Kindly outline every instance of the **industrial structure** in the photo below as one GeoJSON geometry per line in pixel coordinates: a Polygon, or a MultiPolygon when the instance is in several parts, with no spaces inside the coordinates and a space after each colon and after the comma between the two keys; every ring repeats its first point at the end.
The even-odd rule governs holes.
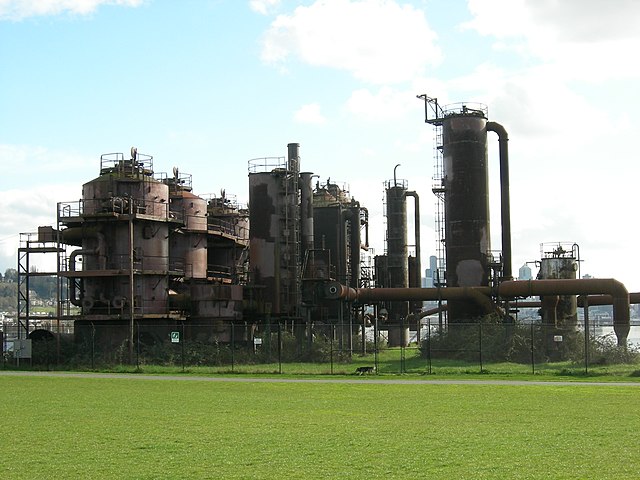
{"type": "Polygon", "coordinates": [[[132,148],[128,158],[122,153],[101,155],[99,176],[83,185],[81,200],[58,204],[56,227],[40,227],[37,235],[24,233],[18,256],[20,330],[24,337],[34,334],[29,303],[29,280],[34,275],[54,274],[57,279],[57,322],[74,322],[76,341],[95,334],[95,324],[112,326],[102,330],[102,345],[113,348],[126,344],[131,354],[135,339],[153,342],[164,338],[177,328],[193,338],[251,342],[256,332],[273,322],[287,326],[301,342],[313,342],[313,332],[325,325],[341,325],[338,330],[331,329],[344,347],[351,350],[353,337],[365,323],[364,307],[372,308],[380,330],[387,330],[389,345],[407,345],[410,329],[419,330],[423,301],[434,301],[449,324],[474,322],[492,313],[509,322],[512,301],[540,295],[543,321],[564,328],[576,328],[577,295],[598,295],[598,302],[610,301],[614,308],[614,325],[619,344],[624,346],[629,330],[629,294],[621,283],[611,279],[576,279],[580,259],[577,245],[558,245],[541,253],[539,279],[515,282],[512,277],[507,132],[500,124],[488,120],[488,108],[479,104],[458,104],[441,107],[436,99],[421,94],[425,107],[425,121],[435,127],[436,148],[433,192],[436,196],[437,261],[431,267],[431,286],[421,289],[420,197],[393,171],[393,179],[385,182],[386,249],[371,265],[368,210],[352,197],[347,186],[329,179],[321,183],[313,173],[302,170],[298,143],[289,143],[287,157],[265,157],[248,161],[249,206],[242,206],[223,190],[218,196],[202,197],[192,192],[192,177],[174,168],[171,175],[154,172],[153,158],[132,148]],[[501,214],[501,252],[491,249],[487,142],[488,132],[497,133],[499,144],[501,214]],[[55,255],[55,272],[31,272],[33,255],[55,255]],[[407,239],[407,198],[413,198],[415,239],[407,239]]]}
{"type": "MultiPolygon", "coordinates": [[[[556,255],[541,259],[543,278],[519,282],[512,279],[509,185],[508,133],[502,125],[488,120],[488,110],[485,105],[466,103],[440,106],[436,98],[419,95],[425,106],[425,122],[435,127],[435,180],[433,191],[438,199],[436,210],[436,231],[438,235],[438,263],[435,288],[404,288],[352,289],[333,281],[326,288],[328,297],[362,303],[437,300],[440,304],[437,310],[446,312],[448,322],[463,323],[476,322],[485,315],[496,314],[507,322],[511,321],[510,303],[520,298],[539,296],[545,300],[542,322],[560,327],[575,326],[575,309],[576,295],[587,296],[594,295],[608,299],[613,304],[615,332],[620,345],[625,345],[629,330],[629,316],[630,296],[624,285],[613,279],[582,279],[558,275],[557,270],[565,270],[567,259],[556,250],[556,255]],[[498,135],[499,147],[501,218],[501,251],[492,250],[490,243],[487,132],[494,132],[498,135]],[[558,315],[558,300],[561,296],[570,300],[567,312],[558,315]],[[559,262],[563,265],[552,269],[559,262]]],[[[549,333],[552,339],[555,333],[552,328],[549,333]]]]}

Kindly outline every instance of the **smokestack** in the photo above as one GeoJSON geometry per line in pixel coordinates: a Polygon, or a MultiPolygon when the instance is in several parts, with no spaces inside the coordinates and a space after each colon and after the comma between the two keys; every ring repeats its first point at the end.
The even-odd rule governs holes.
{"type": "Polygon", "coordinates": [[[300,170],[299,153],[299,147],[300,147],[299,143],[289,143],[288,146],[288,170],[294,174],[298,174],[300,170]]]}

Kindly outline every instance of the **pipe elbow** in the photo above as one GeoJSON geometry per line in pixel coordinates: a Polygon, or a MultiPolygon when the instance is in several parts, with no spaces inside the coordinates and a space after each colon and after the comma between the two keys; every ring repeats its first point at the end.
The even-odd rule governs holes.
{"type": "Polygon", "coordinates": [[[354,212],[349,209],[346,209],[341,212],[341,216],[342,222],[345,222],[349,220],[353,220],[354,216],[354,212]]]}
{"type": "Polygon", "coordinates": [[[69,261],[69,270],[73,272],[74,271],[76,271],[75,265],[76,261],[76,257],[79,255],[83,255],[89,253],[90,253],[90,251],[85,249],[76,249],[70,253],[68,263],[69,261]]]}
{"type": "Polygon", "coordinates": [[[491,131],[497,133],[500,141],[507,141],[509,140],[507,131],[506,131],[505,127],[498,123],[493,121],[488,121],[486,125],[487,131],[491,131]]]}
{"type": "Polygon", "coordinates": [[[611,294],[615,297],[629,297],[629,293],[625,285],[621,282],[615,279],[608,279],[611,287],[611,294]]]}

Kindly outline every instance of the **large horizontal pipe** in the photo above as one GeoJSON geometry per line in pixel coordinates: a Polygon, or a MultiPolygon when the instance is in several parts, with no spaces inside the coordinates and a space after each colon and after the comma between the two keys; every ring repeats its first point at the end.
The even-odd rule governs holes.
{"type": "MultiPolygon", "coordinates": [[[[612,296],[614,330],[616,334],[619,345],[625,345],[630,329],[630,310],[629,294],[625,286],[620,282],[614,279],[549,279],[547,280],[510,281],[503,282],[497,287],[496,292],[501,298],[511,298],[536,296],[573,295],[608,295],[612,296]]],[[[484,306],[488,314],[493,310],[489,296],[493,293],[491,287],[457,287],[441,288],[349,288],[337,282],[331,282],[325,286],[325,293],[328,298],[369,303],[378,301],[460,299],[469,299],[475,301],[484,306]]]]}
{"type": "MultiPolygon", "coordinates": [[[[610,295],[590,295],[584,296],[580,295],[577,300],[579,307],[585,307],[585,299],[586,299],[588,306],[611,305],[613,304],[613,297],[610,295]]],[[[640,292],[630,292],[629,295],[629,300],[630,304],[640,304],[640,292]]]]}
{"type": "Polygon", "coordinates": [[[498,287],[498,294],[502,297],[525,297],[539,295],[608,295],[612,296],[614,330],[618,340],[618,345],[625,346],[630,329],[630,298],[626,287],[620,282],[614,279],[605,279],[591,278],[589,279],[557,279],[502,282],[498,287]]]}
{"type": "Polygon", "coordinates": [[[341,299],[349,301],[357,301],[363,303],[369,303],[383,301],[399,301],[458,300],[471,300],[483,307],[485,313],[491,313],[495,311],[489,296],[490,291],[489,287],[466,287],[432,288],[351,288],[336,282],[331,282],[325,286],[325,295],[331,299],[341,299]]]}

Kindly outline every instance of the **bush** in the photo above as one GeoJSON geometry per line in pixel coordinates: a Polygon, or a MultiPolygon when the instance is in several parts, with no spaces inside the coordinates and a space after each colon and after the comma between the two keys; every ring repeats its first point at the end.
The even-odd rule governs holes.
{"type": "Polygon", "coordinates": [[[589,349],[590,363],[594,365],[629,364],[637,363],[640,359],[640,354],[636,348],[631,348],[618,346],[614,334],[607,334],[609,335],[591,338],[589,344],[589,349]]]}
{"type": "MultiPolygon", "coordinates": [[[[478,361],[481,357],[483,361],[507,361],[527,363],[531,361],[531,341],[530,326],[517,324],[511,321],[505,323],[496,315],[490,315],[480,319],[475,323],[451,323],[443,330],[434,332],[425,340],[420,345],[421,356],[425,357],[454,359],[469,361],[478,361]]],[[[541,356],[540,351],[541,335],[534,346],[534,354],[539,360],[541,356]]]]}
{"type": "MultiPolygon", "coordinates": [[[[585,359],[584,334],[572,328],[561,329],[553,325],[536,324],[526,325],[515,323],[504,323],[495,316],[487,316],[476,323],[468,324],[450,323],[444,330],[433,332],[420,346],[421,356],[426,357],[471,361],[481,360],[489,362],[504,361],[519,363],[542,363],[552,361],[568,360],[581,364],[585,359]],[[557,335],[562,336],[562,341],[554,341],[557,335]]],[[[640,354],[637,349],[618,346],[614,334],[591,338],[588,345],[589,351],[589,363],[595,365],[632,364],[640,361],[640,354]]]]}

